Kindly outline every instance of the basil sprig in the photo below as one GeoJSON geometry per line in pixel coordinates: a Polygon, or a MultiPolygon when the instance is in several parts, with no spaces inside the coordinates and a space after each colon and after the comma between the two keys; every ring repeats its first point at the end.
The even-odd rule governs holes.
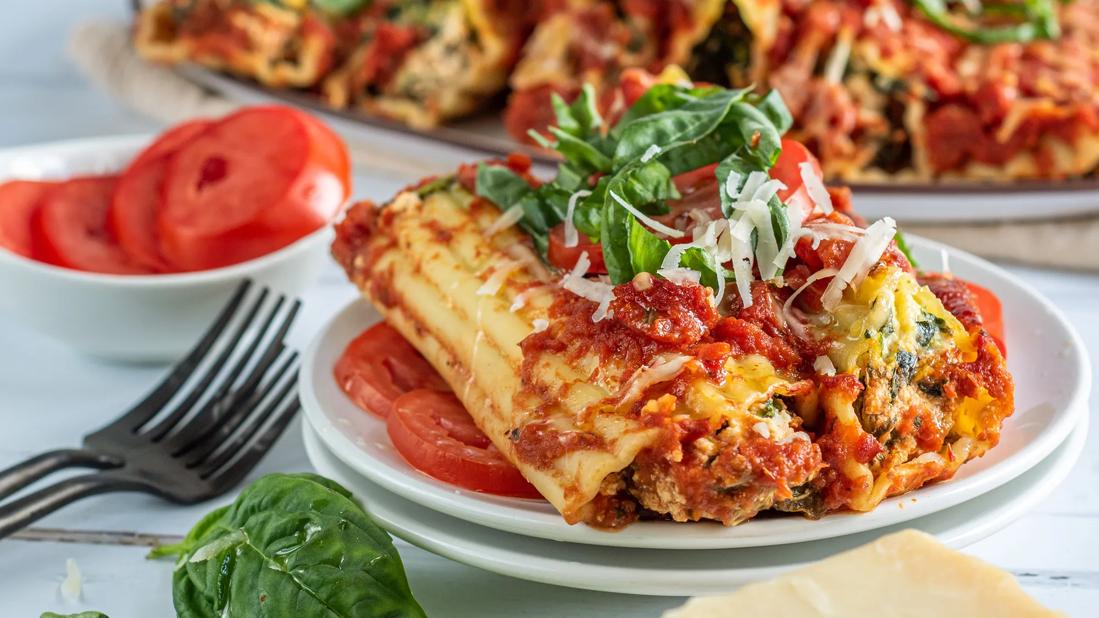
{"type": "MultiPolygon", "coordinates": [[[[570,104],[555,95],[553,101],[557,125],[548,129],[552,140],[532,131],[531,136],[539,143],[558,152],[563,160],[553,181],[534,189],[515,173],[501,166],[482,165],[478,170],[476,193],[505,210],[518,204],[525,214],[519,223],[545,255],[549,231],[566,217],[570,197],[582,190],[591,194],[577,199],[572,220],[578,231],[601,245],[609,276],[616,285],[630,280],[639,272],[657,273],[672,245],[651,231],[622,202],[649,216],[667,213],[667,201],[680,198],[672,177],[716,163],[721,190],[733,170],[745,177],[752,171],[766,171],[773,165],[781,150],[781,136],[793,122],[789,112],[776,92],[760,95],[747,88],[738,90],[677,84],[657,84],[640,97],[613,127],[607,127],[594,104],[596,97],[590,85],[570,104]]],[[[727,278],[730,274],[706,252],[694,247],[684,252],[679,265],[699,271],[702,283],[717,290],[719,277],[727,278]]],[[[775,197],[771,206],[775,221],[776,243],[783,244],[787,228],[785,208],[775,197]]],[[[732,202],[721,196],[726,216],[732,216],[732,202]]]]}
{"type": "Polygon", "coordinates": [[[1024,43],[1041,39],[1050,40],[1058,38],[1061,33],[1055,7],[1056,0],[1022,0],[1018,2],[990,2],[982,4],[981,13],[968,16],[964,21],[951,11],[947,0],[912,0],[915,7],[930,21],[940,28],[959,38],[974,43],[988,45],[1003,43],[1024,43]],[[995,25],[981,25],[981,17],[991,16],[999,21],[1010,18],[1012,22],[995,25]]]}
{"type": "Polygon", "coordinates": [[[216,509],[197,522],[180,544],[155,548],[149,557],[178,556],[173,579],[173,603],[179,618],[216,618],[224,616],[262,616],[266,618],[346,617],[425,618],[425,613],[412,596],[400,557],[388,534],[376,524],[347,490],[335,482],[314,474],[268,474],[244,489],[232,504],[216,509]]]}

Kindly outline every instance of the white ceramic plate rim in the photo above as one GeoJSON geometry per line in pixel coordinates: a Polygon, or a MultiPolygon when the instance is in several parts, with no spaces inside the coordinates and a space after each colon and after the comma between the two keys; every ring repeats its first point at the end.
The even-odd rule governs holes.
{"type": "MultiPolygon", "coordinates": [[[[29,259],[0,247],[0,260],[5,260],[42,273],[79,282],[93,282],[118,286],[171,287],[242,277],[269,263],[280,261],[290,254],[297,253],[319,243],[328,242],[333,234],[330,224],[275,251],[251,260],[219,268],[194,272],[147,275],[119,275],[85,272],[60,267],[29,259]]],[[[16,162],[26,159],[54,158],[60,161],[69,161],[73,156],[94,153],[106,160],[121,159],[127,162],[142,148],[152,142],[158,136],[150,134],[129,135],[75,139],[0,149],[0,182],[18,179],[35,180],[54,179],[54,175],[42,175],[11,173],[7,171],[16,162]]],[[[74,173],[66,170],[66,175],[119,173],[123,166],[106,166],[94,171],[74,173]]]]}
{"type": "MultiPolygon", "coordinates": [[[[384,426],[383,422],[360,412],[331,383],[317,384],[331,377],[331,365],[345,343],[327,342],[327,336],[353,313],[373,314],[360,300],[341,310],[321,329],[305,353],[299,383],[304,414],[330,450],[345,463],[371,481],[408,500],[455,517],[508,532],[560,541],[622,547],[677,549],[719,549],[766,546],[817,540],[867,531],[915,519],[969,500],[1016,478],[1046,457],[1072,430],[1078,417],[1086,414],[1091,375],[1089,362],[1081,340],[1058,310],[1051,303],[1013,275],[981,259],[961,251],[949,250],[956,272],[997,291],[1010,290],[1040,307],[1046,328],[1065,343],[1063,364],[1075,373],[1070,388],[1049,395],[1052,418],[1034,436],[1008,456],[1005,437],[1014,429],[1021,431],[1029,411],[1020,410],[1006,423],[1000,446],[991,453],[1004,458],[994,465],[981,463],[994,459],[990,457],[967,464],[954,479],[887,500],[870,513],[832,513],[817,522],[793,516],[760,518],[732,528],[709,523],[638,522],[614,534],[580,525],[570,527],[550,505],[535,501],[497,497],[463,490],[422,474],[391,453],[388,461],[373,451],[391,449],[384,436],[372,444],[348,435],[367,427],[384,426]]],[[[938,256],[945,246],[913,236],[910,241],[913,250],[927,257],[938,256]]],[[[1011,358],[1013,329],[1020,328],[1008,320],[1009,362],[1011,358]]],[[[1038,376],[1017,375],[1017,381],[1036,381],[1038,376]]],[[[1013,307],[1005,305],[1005,318],[1010,318],[1013,307]]]]}
{"type": "Polygon", "coordinates": [[[359,496],[375,521],[396,536],[423,549],[464,564],[503,575],[549,584],[609,592],[663,596],[706,595],[726,592],[739,585],[764,580],[871,541],[885,534],[912,527],[933,535],[950,547],[961,548],[999,531],[1042,502],[1069,474],[1086,444],[1088,419],[1084,414],[1065,442],[1027,474],[970,502],[906,523],[841,538],[786,545],[777,551],[762,547],[699,552],[595,547],[521,537],[468,523],[418,506],[367,481],[345,465],[324,444],[308,424],[303,422],[304,442],[309,459],[321,473],[342,483],[359,496]]]}

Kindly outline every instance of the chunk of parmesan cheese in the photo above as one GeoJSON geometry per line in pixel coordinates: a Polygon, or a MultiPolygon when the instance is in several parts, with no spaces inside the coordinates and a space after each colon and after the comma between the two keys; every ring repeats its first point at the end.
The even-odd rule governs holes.
{"type": "Polygon", "coordinates": [[[980,616],[994,616],[998,618],[1064,618],[1063,614],[1045,608],[1025,592],[1012,574],[945,546],[928,534],[910,529],[884,536],[868,544],[838,554],[767,581],[747,585],[730,594],[692,599],[680,608],[665,612],[663,618],[746,618],[764,616],[771,618],[856,617],[896,618],[918,616],[934,616],[938,618],[970,618],[980,616]]]}

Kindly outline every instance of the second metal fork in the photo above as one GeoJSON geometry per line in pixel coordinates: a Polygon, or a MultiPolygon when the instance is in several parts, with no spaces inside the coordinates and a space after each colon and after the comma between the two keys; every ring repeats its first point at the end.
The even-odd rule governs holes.
{"type": "Polygon", "coordinates": [[[143,400],[110,424],[84,437],[83,448],[49,451],[0,472],[0,501],[53,472],[68,467],[99,468],[99,472],[69,478],[0,506],[0,539],[65,505],[88,496],[115,491],[137,491],[153,494],[178,503],[195,503],[223,494],[240,482],[277,440],[299,408],[296,386],[298,354],[285,348],[285,338],[300,308],[300,301],[289,302],[263,288],[249,300],[250,285],[247,281],[241,285],[200,341],[143,400]]]}

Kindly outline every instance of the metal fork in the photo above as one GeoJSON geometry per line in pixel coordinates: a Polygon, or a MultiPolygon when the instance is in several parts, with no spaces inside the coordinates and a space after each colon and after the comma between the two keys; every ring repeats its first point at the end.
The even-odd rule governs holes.
{"type": "Polygon", "coordinates": [[[301,306],[263,288],[249,300],[250,281],[241,285],[198,343],[141,402],[110,424],[84,437],[83,448],[49,451],[0,472],[0,501],[5,499],[34,482],[58,470],[70,467],[95,468],[100,472],[71,477],[0,506],[0,539],[65,505],[88,496],[115,491],[135,491],[153,494],[177,503],[191,504],[221,495],[239,483],[276,441],[300,407],[297,395],[297,353],[286,348],[284,340],[301,306]]]}

